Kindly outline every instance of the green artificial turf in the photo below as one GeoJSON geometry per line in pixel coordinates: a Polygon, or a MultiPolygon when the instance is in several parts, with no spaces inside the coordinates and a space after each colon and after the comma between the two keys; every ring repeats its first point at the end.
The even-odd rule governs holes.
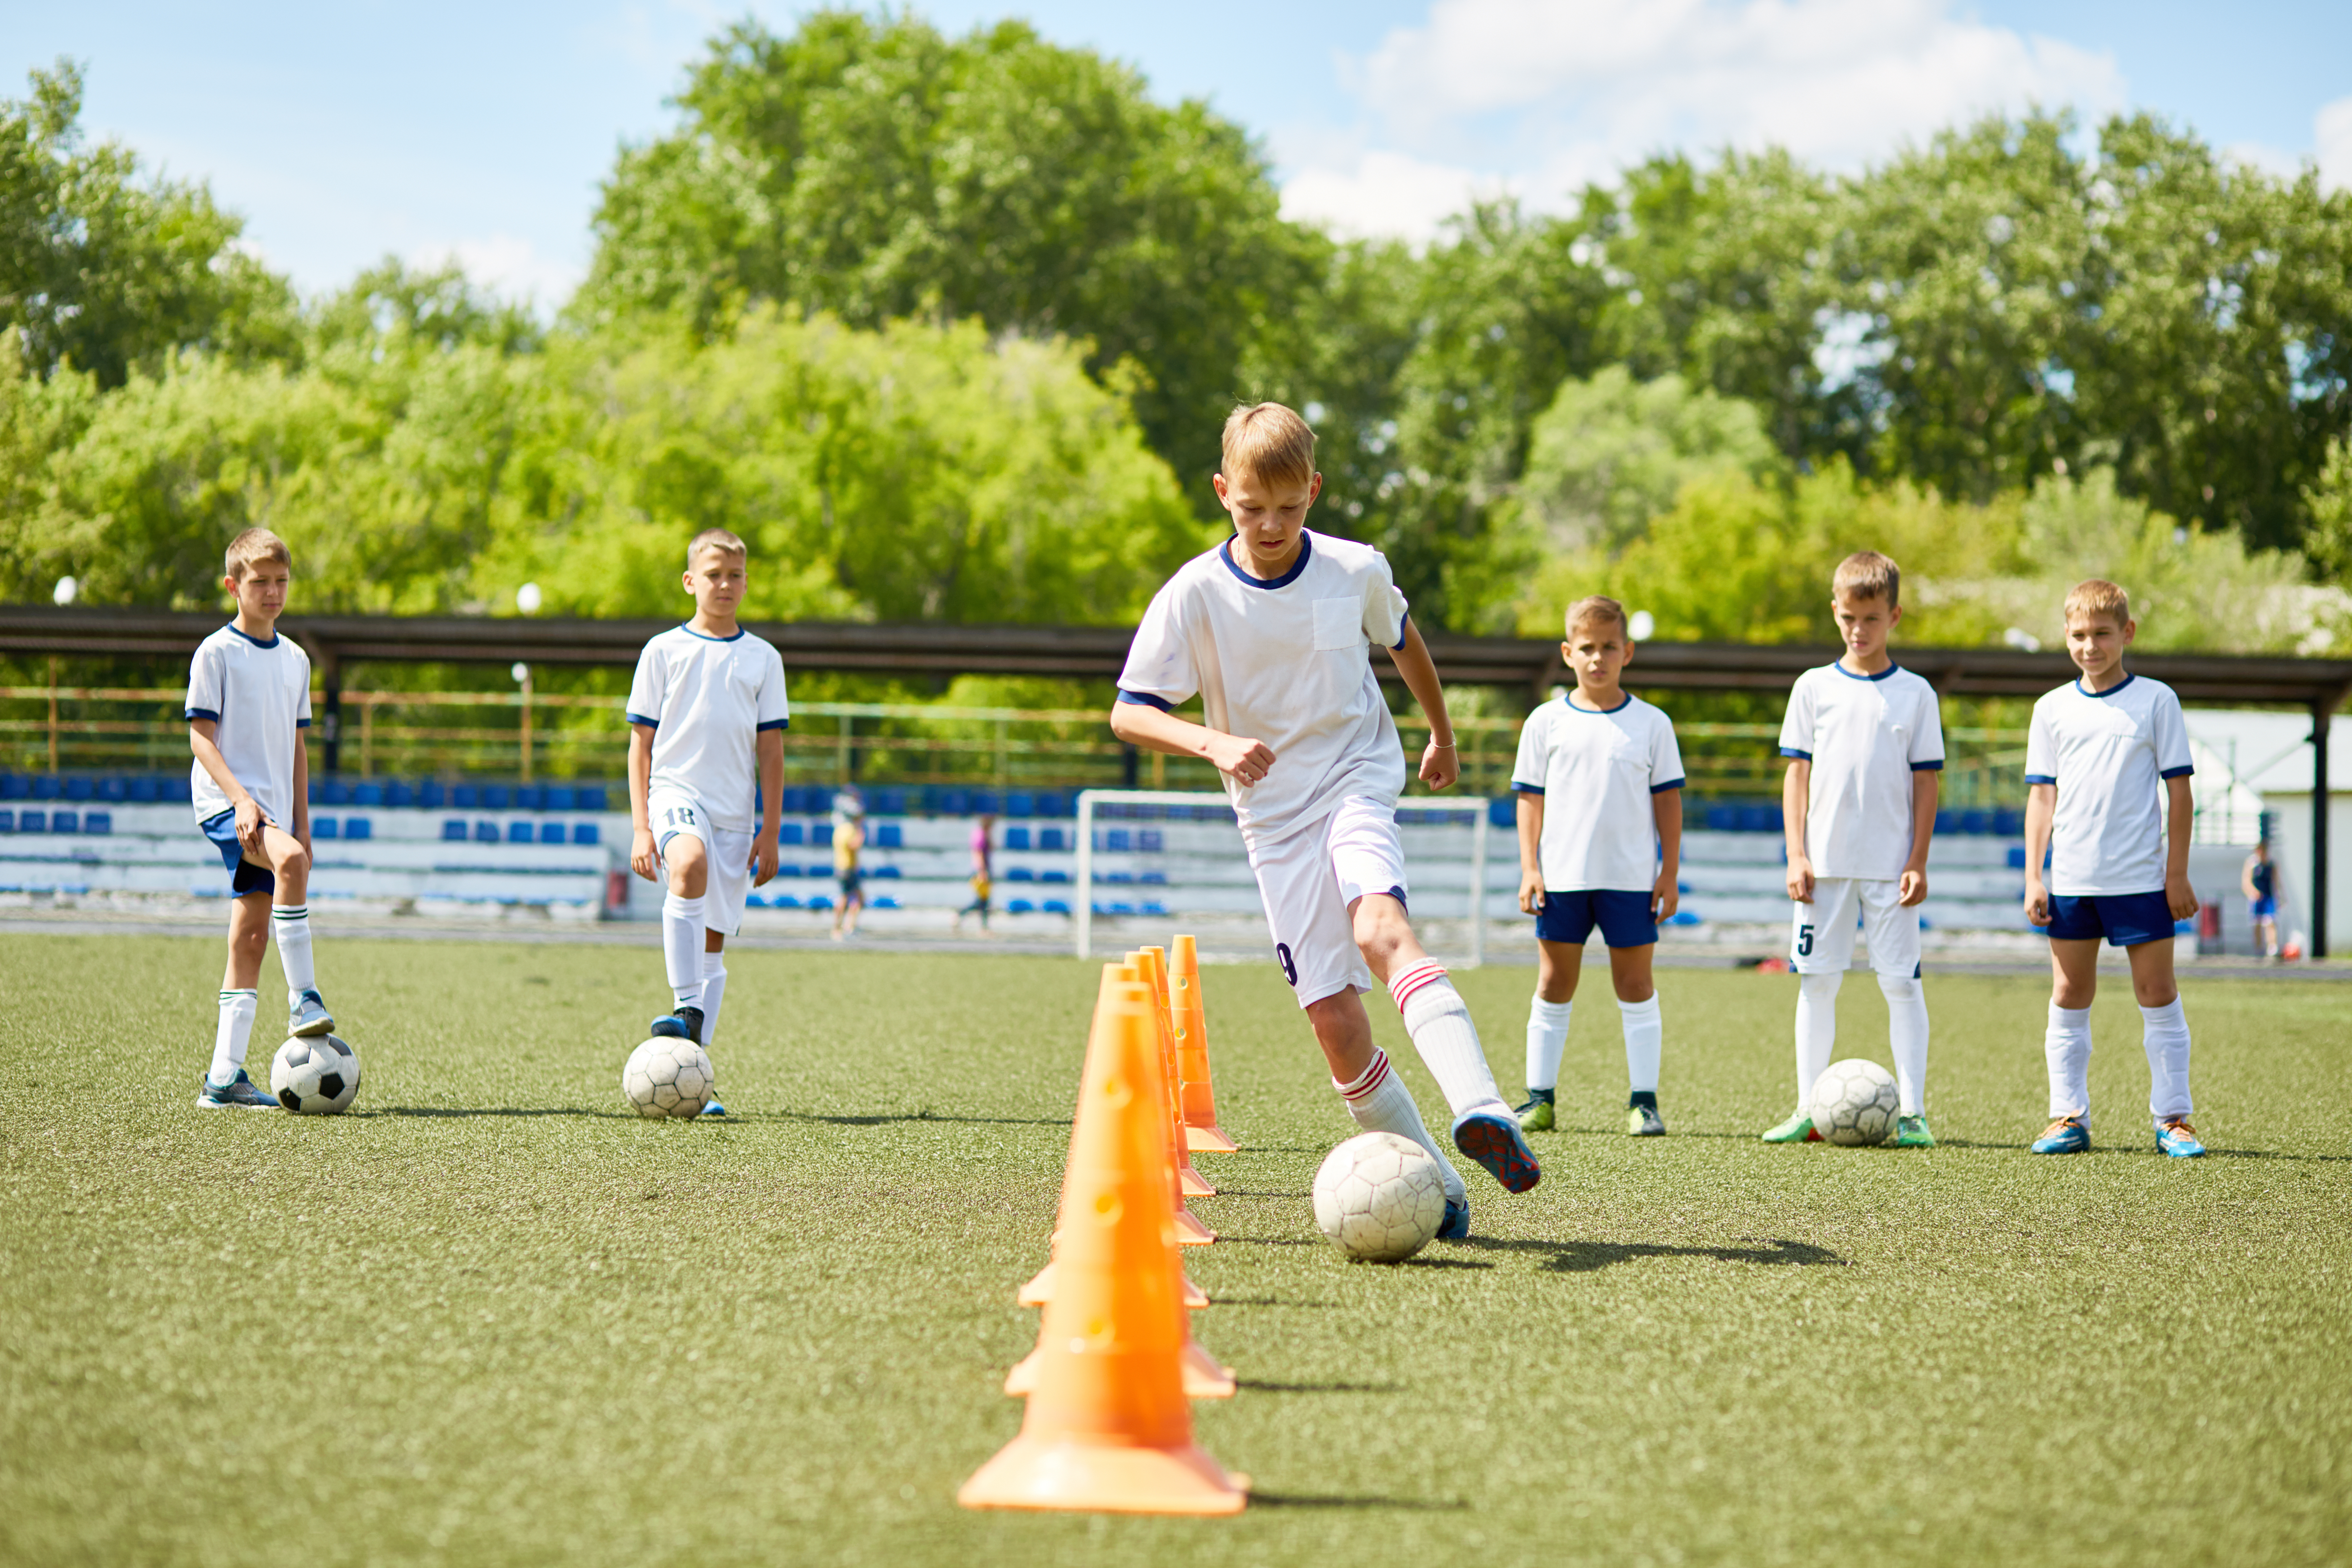
{"type": "MultiPolygon", "coordinates": [[[[1258,1489],[1238,1519],[1191,1521],[964,1512],[953,1491],[1019,1425],[999,1382],[1037,1331],[1013,1292],[1045,1259],[1095,974],[1069,960],[736,952],[719,1058],[725,1125],[641,1122],[620,1101],[619,1063],[663,992],[649,950],[339,941],[320,942],[324,989],[366,1069],[354,1111],[337,1120],[195,1110],[190,1101],[211,1041],[218,946],[192,939],[1,937],[0,1561],[11,1563],[1135,1564],[1499,1561],[1794,1563],[1867,1552],[1921,1562],[2315,1563],[2352,1558],[2352,1060],[2339,986],[2231,982],[2190,986],[2203,1162],[2152,1153],[2137,1018],[2118,979],[2098,1005],[2097,1152],[2047,1160],[2023,1150],[2042,1124],[2043,988],[2035,980],[1931,976],[1934,1152],[1761,1146],[1753,1135],[1789,1109],[1790,978],[1666,972],[1665,1140],[1624,1138],[1616,1009],[1595,984],[1577,1016],[1543,1185],[1514,1201],[1473,1172],[1475,1236],[1394,1269],[1349,1265],[1314,1232],[1306,1191],[1320,1155],[1349,1130],[1274,965],[1211,969],[1205,986],[1223,1116],[1245,1150],[1200,1163],[1226,1191],[1192,1206],[1224,1237],[1186,1260],[1215,1300],[1195,1331],[1243,1379],[1237,1398],[1195,1405],[1200,1441],[1258,1489]]],[[[1507,1090],[1517,1093],[1528,971],[1461,974],[1507,1090]]],[[[1882,1002],[1860,978],[1841,1004],[1847,1053],[1885,1055],[1882,1002]]],[[[1427,1110],[1443,1110],[1381,998],[1378,1028],[1427,1110]]]]}

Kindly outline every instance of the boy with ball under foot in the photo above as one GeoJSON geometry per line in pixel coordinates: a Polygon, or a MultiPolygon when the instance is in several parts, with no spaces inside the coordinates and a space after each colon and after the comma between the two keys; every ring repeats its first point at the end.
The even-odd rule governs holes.
{"type": "Polygon", "coordinates": [[[2126,949],[2151,1078],[2149,1106],[2159,1152],[2180,1159],[2206,1152],[2189,1121],[2189,1037],[2173,973],[2175,921],[2191,919],[2200,908],[2186,872],[2194,815],[2189,742],[2179,700],[2168,685],[2123,669],[2122,652],[2137,633],[2124,589],[2095,578],[2075,585],[2064,603],[2067,649],[2082,677],[2038,699],[2028,731],[2025,912],[2050,937],[2053,985],[2045,1039],[2051,1123],[2031,1148],[2039,1154],[2074,1153],[2090,1149],[2089,1022],[2100,941],[2126,949]]]}
{"type": "Polygon", "coordinates": [[[1597,924],[1608,947],[1612,980],[1621,1014],[1630,1086],[1625,1131],[1637,1137],[1664,1134],[1657,1097],[1664,1031],[1652,973],[1659,924],[1676,906],[1685,775],[1671,721],[1662,710],[1623,691],[1621,673],[1634,653],[1622,605],[1596,595],[1576,602],[1568,612],[1561,656],[1576,676],[1576,689],[1538,708],[1524,726],[1513,775],[1521,867],[1520,908],[1537,918],[1538,972],[1526,1039],[1528,1100],[1516,1110],[1524,1128],[1538,1131],[1554,1126],[1554,1098],[1586,941],[1597,924]]]}
{"type": "Polygon", "coordinates": [[[1898,567],[1885,555],[1867,551],[1847,556],[1832,575],[1832,610],[1846,652],[1832,665],[1806,671],[1793,686],[1779,743],[1788,764],[1783,798],[1787,891],[1794,904],[1790,964],[1800,977],[1795,1025],[1797,1108],[1788,1119],[1762,1135],[1766,1142],[1820,1142],[1807,1108],[1812,1086],[1831,1061],[1835,1041],[1835,998],[1852,955],[1858,924],[1866,929],[1870,961],[1888,1005],[1890,1042],[1898,1089],[1897,1147],[1934,1146],[1923,1110],[1929,1026],[1921,983],[1919,906],[1927,893],[1927,867],[1944,759],[1937,694],[1927,680],[1894,664],[1885,644],[1901,617],[1898,567]]]}
{"type": "Polygon", "coordinates": [[[1406,783],[1402,744],[1370,660],[1373,642],[1386,648],[1432,726],[1418,776],[1439,791],[1455,783],[1459,769],[1438,674],[1382,556],[1369,546],[1307,531],[1305,517],[1321,489],[1312,430],[1289,408],[1269,403],[1236,409],[1225,425],[1216,491],[1235,529],[1230,539],[1182,566],[1155,595],[1133,640],[1109,722],[1119,739],[1143,748],[1210,761],[1223,774],[1276,942],[1276,956],[1313,1029],[1337,1089],[1360,1129],[1403,1135],[1431,1151],[1446,1188],[1443,1238],[1468,1234],[1467,1189],[1431,1137],[1410,1092],[1376,1045],[1360,994],[1385,982],[1414,1045],[1449,1102],[1453,1142],[1515,1194],[1534,1187],[1541,1170],[1493,1078],[1465,1003],[1413,933],[1394,805],[1406,783]],[[1181,719],[1171,710],[1198,694],[1206,723],[1181,719]]]}
{"type": "Polygon", "coordinates": [[[206,1109],[276,1109],[278,1100],[254,1084],[244,1066],[258,1009],[257,988],[263,950],[274,938],[287,984],[289,1037],[327,1036],[334,1026],[316,986],[306,897],[310,849],[307,801],[307,755],[301,732],[310,723],[309,658],[299,646],[275,629],[291,583],[290,551],[268,529],[250,528],[227,545],[222,585],[237,602],[235,619],[203,640],[193,658],[184,710],[192,747],[191,788],[195,817],[230,874],[233,897],[215,1049],[195,1103],[206,1109]]]}
{"type": "MultiPolygon", "coordinates": [[[[637,663],[627,703],[629,802],[633,823],[631,867],[642,879],[667,880],[662,915],[662,950],[674,1007],[651,1024],[652,1035],[693,1040],[708,1049],[715,1037],[727,975],[723,959],[724,939],[739,931],[750,889],[772,879],[779,866],[783,731],[790,723],[784,674],[778,650],[738,624],[737,612],[748,586],[747,546],[730,531],[709,528],[690,541],[682,584],[697,605],[690,620],[649,640],[637,663]]],[[[725,1108],[714,1099],[702,1113],[723,1116],[725,1108]]]]}

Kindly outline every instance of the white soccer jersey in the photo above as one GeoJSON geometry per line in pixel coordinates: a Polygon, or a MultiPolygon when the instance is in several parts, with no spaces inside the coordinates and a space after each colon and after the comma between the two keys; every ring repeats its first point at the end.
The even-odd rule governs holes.
{"type": "Polygon", "coordinates": [[[1805,847],[1817,877],[1886,879],[1898,878],[1913,848],[1913,773],[1942,769],[1944,758],[1937,695],[1926,679],[1894,664],[1875,676],[1856,675],[1836,663],[1804,672],[1793,685],[1779,743],[1781,755],[1811,762],[1805,847]]]}
{"type": "MultiPolygon", "coordinates": [[[[231,624],[205,637],[192,658],[184,717],[215,721],[215,742],[231,773],[273,824],[291,832],[294,761],[302,743],[300,731],[310,724],[310,660],[302,648],[281,632],[258,642],[231,624]]],[[[233,803],[199,762],[190,769],[194,816],[200,823],[231,808],[233,803]]]]}
{"type": "Polygon", "coordinates": [[[789,719],[783,667],[773,646],[743,629],[726,638],[710,637],[682,625],[649,640],[637,664],[626,708],[629,722],[655,727],[650,784],[680,790],[700,801],[712,826],[733,833],[756,830],[756,735],[761,731],[787,729],[789,719]]]}
{"type": "Polygon", "coordinates": [[[2074,681],[2038,699],[2029,727],[2026,782],[2056,785],[2057,794],[2048,882],[2051,893],[2068,896],[2107,896],[2160,891],[2165,884],[2166,842],[2163,828],[2163,781],[2193,773],[2188,734],[2177,694],[2161,681],[2129,674],[2121,683],[2094,694],[2074,681]]]}
{"type": "Polygon", "coordinates": [[[1657,877],[1659,851],[1653,795],[1681,787],[1685,779],[1671,721],[1660,709],[1629,694],[1604,712],[1580,707],[1570,697],[1539,705],[1524,725],[1511,784],[1515,791],[1541,795],[1545,804],[1538,857],[1545,889],[1562,891],[1598,889],[1648,891],[1657,877]]]}
{"type": "Polygon", "coordinates": [[[1120,699],[1168,710],[1200,693],[1208,728],[1263,742],[1277,760],[1255,787],[1223,781],[1245,837],[1268,842],[1318,822],[1344,798],[1361,795],[1393,805],[1407,779],[1401,742],[1370,663],[1370,646],[1402,647],[1408,611],[1383,556],[1371,547],[1308,531],[1295,565],[1278,580],[1262,581],[1245,574],[1221,545],[1182,565],[1150,603],[1119,679],[1120,699]]]}

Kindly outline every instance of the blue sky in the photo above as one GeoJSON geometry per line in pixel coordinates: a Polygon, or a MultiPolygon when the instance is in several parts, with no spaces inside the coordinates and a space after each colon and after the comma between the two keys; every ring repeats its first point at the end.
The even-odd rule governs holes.
{"type": "MultiPolygon", "coordinates": [[[[914,7],[950,31],[1019,14],[1056,41],[1094,47],[1138,65],[1160,97],[1203,96],[1265,139],[1292,213],[1350,231],[1425,236],[1472,193],[1511,191],[1538,207],[1656,149],[1780,142],[1825,165],[1852,168],[1983,108],[2074,104],[2088,118],[2123,107],[2160,110],[2244,158],[2285,170],[2315,158],[2331,184],[2352,185],[2352,5],[2245,0],[2236,6],[2099,0],[1963,6],[1940,0],[1382,0],[1286,5],[936,1],[914,7]]],[[[67,54],[89,68],[85,123],[95,136],[120,138],[175,175],[206,178],[222,202],[247,216],[250,243],[308,289],[331,288],[387,252],[423,261],[453,257],[507,292],[558,300],[585,268],[595,187],[622,141],[656,134],[670,120],[664,102],[704,38],[741,8],[676,0],[216,5],[0,0],[0,62],[13,95],[28,69],[67,54]]],[[[805,7],[756,3],[748,8],[782,29],[805,7]]]]}

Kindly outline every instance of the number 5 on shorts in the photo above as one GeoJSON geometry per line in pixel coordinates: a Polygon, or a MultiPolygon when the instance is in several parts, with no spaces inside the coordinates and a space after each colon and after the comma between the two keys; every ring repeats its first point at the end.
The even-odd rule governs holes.
{"type": "Polygon", "coordinates": [[[1814,927],[1810,924],[1800,925],[1796,947],[1796,952],[1799,957],[1809,957],[1812,953],[1814,940],[1814,927]]]}

